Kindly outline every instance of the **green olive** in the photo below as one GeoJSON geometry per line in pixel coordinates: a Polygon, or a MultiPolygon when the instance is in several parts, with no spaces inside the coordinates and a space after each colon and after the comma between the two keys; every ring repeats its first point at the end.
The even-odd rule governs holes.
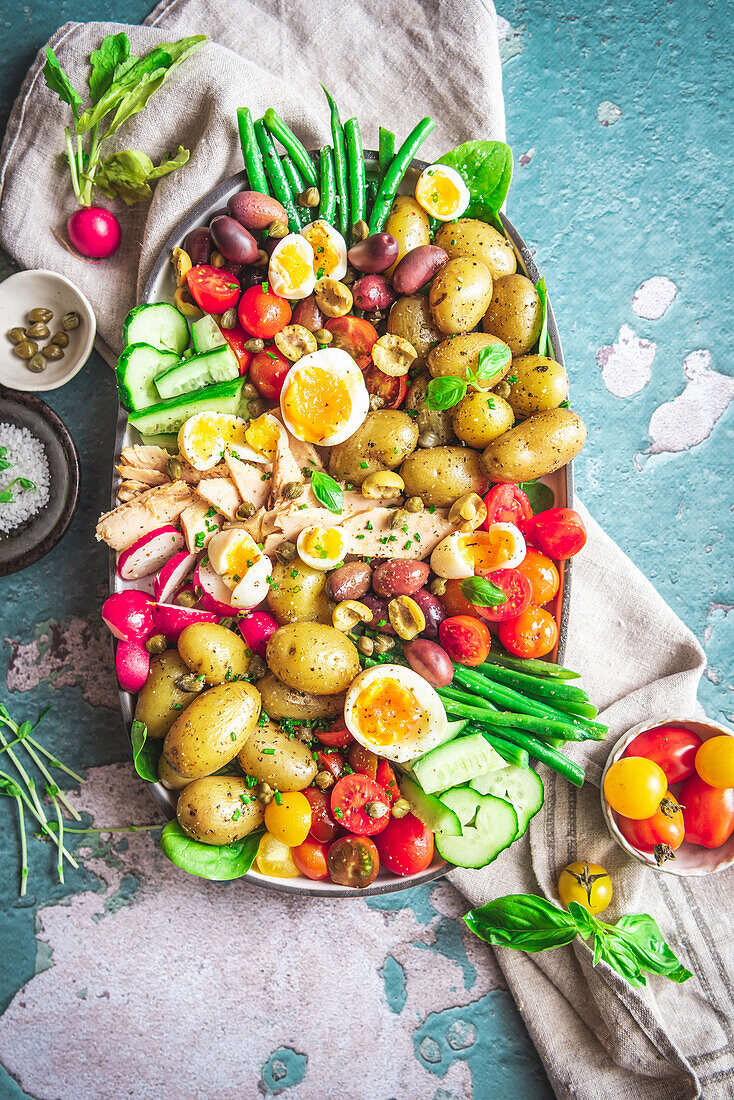
{"type": "Polygon", "coordinates": [[[37,322],[48,323],[53,317],[53,312],[46,307],[35,307],[29,311],[27,318],[32,324],[37,322]]]}

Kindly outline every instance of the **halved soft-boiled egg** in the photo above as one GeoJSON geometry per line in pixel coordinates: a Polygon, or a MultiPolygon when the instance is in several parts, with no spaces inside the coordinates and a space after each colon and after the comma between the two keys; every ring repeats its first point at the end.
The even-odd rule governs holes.
{"type": "Polygon", "coordinates": [[[249,422],[244,434],[245,438],[245,445],[234,445],[230,447],[231,453],[238,458],[258,463],[272,462],[275,456],[277,446],[279,438],[287,441],[285,430],[280,422],[271,413],[264,413],[249,422]]]}
{"type": "Polygon", "coordinates": [[[498,569],[509,569],[517,567],[524,559],[526,552],[525,540],[517,527],[510,523],[491,524],[487,531],[479,530],[466,534],[456,533],[446,536],[435,548],[430,559],[430,567],[437,576],[447,579],[465,578],[477,574],[485,574],[498,569]]]}
{"type": "Polygon", "coordinates": [[[449,221],[462,215],[469,205],[470,195],[468,188],[458,171],[446,165],[437,163],[429,166],[421,174],[416,184],[415,197],[420,206],[431,216],[440,221],[449,221]]]}
{"type": "Polygon", "coordinates": [[[331,446],[343,442],[361,426],[369,411],[369,396],[362,373],[352,357],[346,352],[337,348],[325,348],[306,355],[295,363],[286,376],[280,398],[280,406],[284,422],[289,431],[299,439],[314,444],[331,446]]]}
{"type": "Polygon", "coordinates": [[[410,669],[397,665],[385,664],[363,671],[353,681],[346,694],[344,714],[345,724],[356,740],[367,749],[396,762],[410,761],[442,743],[446,737],[447,717],[441,700],[433,687],[417,673],[410,669]]]}
{"type": "Polygon", "coordinates": [[[324,220],[317,220],[301,228],[301,235],[306,238],[313,250],[314,256],[313,267],[317,279],[325,277],[340,280],[347,272],[347,245],[343,236],[332,226],[324,220]]]}
{"type": "Polygon", "coordinates": [[[316,280],[316,273],[314,265],[314,251],[308,240],[299,234],[291,233],[282,238],[275,247],[270,257],[268,272],[268,280],[275,294],[290,300],[304,299],[313,291],[316,280]]]}
{"type": "Polygon", "coordinates": [[[188,418],[179,431],[178,436],[178,444],[180,453],[193,468],[202,471],[210,469],[223,459],[225,449],[232,444],[245,445],[247,422],[236,415],[209,411],[203,411],[188,418]]]}
{"type": "Polygon", "coordinates": [[[297,551],[301,560],[314,569],[327,571],[334,568],[342,561],[347,549],[347,542],[343,531],[337,527],[328,527],[313,525],[303,529],[297,538],[297,551]]]}
{"type": "Polygon", "coordinates": [[[220,532],[212,538],[208,545],[207,552],[210,564],[232,591],[231,601],[234,606],[249,609],[260,603],[265,597],[269,589],[272,564],[268,556],[263,553],[249,534],[240,528],[220,532]]]}

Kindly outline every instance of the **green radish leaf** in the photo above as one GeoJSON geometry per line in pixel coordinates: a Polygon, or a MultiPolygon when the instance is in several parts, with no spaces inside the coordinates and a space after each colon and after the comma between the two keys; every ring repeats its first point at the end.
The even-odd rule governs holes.
{"type": "Polygon", "coordinates": [[[343,506],[343,489],[331,476],[322,471],[314,470],[311,477],[311,486],[314,495],[319,502],[330,511],[336,514],[341,513],[343,506]]]}
{"type": "Polygon", "coordinates": [[[77,121],[82,103],[82,99],[58,61],[53,50],[47,46],[46,51],[47,60],[43,72],[46,85],[59,96],[62,101],[70,105],[75,119],[77,121]]]}
{"type": "Polygon", "coordinates": [[[491,213],[497,213],[505,201],[512,177],[513,159],[510,147],[503,142],[493,141],[468,141],[441,157],[438,162],[448,165],[459,172],[470,190],[470,203],[464,215],[468,217],[488,218],[491,213]]]}
{"type": "Polygon", "coordinates": [[[468,601],[474,605],[489,607],[496,606],[507,602],[507,597],[503,590],[485,578],[474,576],[461,580],[460,585],[460,592],[468,601]]]}
{"type": "Polygon", "coordinates": [[[111,155],[102,162],[94,178],[95,186],[111,199],[120,198],[128,205],[151,198],[152,191],[147,182],[154,167],[152,161],[146,154],[133,150],[126,150],[111,155]]]}
{"type": "Polygon", "coordinates": [[[554,494],[551,488],[542,482],[538,481],[529,481],[531,482],[518,483],[518,488],[522,490],[528,496],[534,515],[553,507],[554,501],[554,494]]]}
{"type": "Polygon", "coordinates": [[[547,304],[547,291],[544,277],[542,277],[536,285],[536,289],[540,298],[542,309],[542,322],[538,345],[538,354],[544,356],[548,356],[548,327],[547,304]]]}
{"type": "Polygon", "coordinates": [[[520,950],[538,952],[569,944],[576,938],[577,930],[574,920],[569,914],[541,897],[521,894],[501,897],[477,909],[470,911],[464,918],[469,928],[482,939],[495,946],[505,946],[520,950]]]}
{"type": "Polygon", "coordinates": [[[134,721],[131,728],[131,740],[133,752],[133,762],[138,775],[150,782],[158,782],[158,772],[157,767],[162,745],[147,740],[147,728],[145,724],[138,721],[134,721]]]}
{"type": "Polygon", "coordinates": [[[169,174],[186,164],[190,158],[190,151],[179,145],[176,154],[167,153],[164,155],[159,165],[154,167],[148,176],[149,180],[156,180],[169,174]]]}
{"type": "Polygon", "coordinates": [[[505,368],[511,363],[512,355],[509,347],[503,344],[489,344],[479,352],[476,376],[483,381],[493,381],[496,377],[497,381],[505,368]]]}
{"type": "Polygon", "coordinates": [[[192,839],[184,833],[177,819],[173,818],[165,827],[161,835],[161,848],[170,861],[186,872],[209,880],[224,881],[240,878],[248,872],[253,864],[264,829],[259,828],[242,839],[229,845],[209,845],[192,839]]]}
{"type": "Polygon", "coordinates": [[[467,394],[467,382],[459,378],[446,376],[432,379],[426,387],[424,399],[426,407],[431,410],[445,410],[454,406],[467,394]]]}
{"type": "MultiPolygon", "coordinates": [[[[93,51],[90,55],[90,72],[88,80],[91,100],[94,105],[108,89],[115,78],[119,76],[122,66],[128,61],[130,54],[130,42],[126,33],[120,33],[106,36],[98,49],[93,51]]],[[[133,59],[134,64],[138,59],[133,59]]]]}

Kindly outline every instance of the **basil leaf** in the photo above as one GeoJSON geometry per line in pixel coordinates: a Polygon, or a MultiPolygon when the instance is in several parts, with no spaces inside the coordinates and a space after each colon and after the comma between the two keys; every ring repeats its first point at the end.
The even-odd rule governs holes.
{"type": "Polygon", "coordinates": [[[598,929],[602,926],[602,922],[598,921],[590,914],[588,910],[579,903],[571,901],[568,906],[569,911],[577,927],[579,933],[585,938],[591,935],[595,935],[598,929]]]}
{"type": "Polygon", "coordinates": [[[173,818],[163,829],[160,842],[163,852],[171,862],[186,872],[209,880],[224,881],[235,879],[244,876],[250,869],[256,856],[260,840],[265,830],[261,828],[230,845],[208,845],[192,839],[184,833],[177,819],[173,818]]]}
{"type": "Polygon", "coordinates": [[[484,381],[490,381],[500,376],[505,368],[510,364],[512,357],[509,347],[502,344],[491,344],[483,348],[479,354],[476,374],[478,378],[484,381]]]}
{"type": "Polygon", "coordinates": [[[539,481],[519,482],[517,487],[522,490],[527,495],[534,514],[545,511],[553,506],[554,502],[554,494],[551,488],[545,484],[539,481]]]}
{"type": "Polygon", "coordinates": [[[467,394],[467,381],[454,377],[441,377],[432,379],[426,387],[424,401],[427,408],[431,410],[445,410],[454,406],[467,394]]]}
{"type": "Polygon", "coordinates": [[[322,471],[314,470],[311,477],[311,486],[314,495],[319,502],[330,511],[336,514],[341,513],[343,506],[343,489],[331,476],[322,471]]]}
{"type": "Polygon", "coordinates": [[[646,986],[646,981],[634,956],[621,941],[614,945],[603,931],[595,933],[593,966],[596,966],[600,960],[605,962],[625,979],[631,985],[635,987],[642,987],[646,986]]]}
{"type": "Polygon", "coordinates": [[[60,99],[70,105],[75,119],[79,118],[79,110],[82,104],[82,99],[73,86],[69,78],[62,68],[52,49],[47,46],[46,51],[47,60],[43,70],[44,79],[47,86],[58,95],[60,99]]]}
{"type": "Polygon", "coordinates": [[[460,593],[473,605],[488,607],[497,606],[507,602],[507,597],[503,590],[487,579],[477,576],[462,579],[460,583],[460,593]]]}
{"type": "Polygon", "coordinates": [[[130,40],[125,32],[106,36],[97,50],[93,50],[89,57],[91,69],[88,80],[91,100],[93,104],[97,103],[101,96],[108,90],[121,66],[128,60],[130,53],[130,40]]]}
{"type": "Polygon", "coordinates": [[[147,738],[147,728],[145,724],[139,721],[134,721],[131,730],[131,739],[133,754],[133,762],[138,775],[150,782],[158,782],[158,761],[161,750],[161,743],[150,742],[147,738]]]}
{"type": "Polygon", "coordinates": [[[490,213],[499,211],[506,198],[512,177],[513,161],[511,149],[506,143],[495,141],[468,141],[441,157],[438,162],[449,165],[458,171],[469,188],[471,201],[464,216],[484,218],[490,213]]]}
{"type": "Polygon", "coordinates": [[[613,942],[617,945],[620,936],[636,959],[641,970],[654,974],[661,974],[678,983],[682,983],[693,975],[684,967],[664,939],[657,923],[649,914],[631,914],[620,919],[612,930],[613,942]]]}
{"type": "Polygon", "coordinates": [[[506,895],[468,913],[464,919],[470,929],[483,940],[495,946],[505,946],[525,951],[538,952],[569,944],[576,938],[577,928],[571,916],[551,903],[537,895],[506,895]]]}

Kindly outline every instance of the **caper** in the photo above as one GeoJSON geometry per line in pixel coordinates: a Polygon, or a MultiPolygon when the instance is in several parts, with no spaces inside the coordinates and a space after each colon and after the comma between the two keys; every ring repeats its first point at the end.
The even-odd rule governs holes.
{"type": "Polygon", "coordinates": [[[420,496],[410,496],[405,502],[405,508],[410,513],[417,514],[423,511],[424,507],[424,502],[420,496]]]}
{"type": "Polygon", "coordinates": [[[508,398],[511,392],[511,387],[507,382],[502,381],[495,386],[493,392],[504,399],[508,398]]]}
{"type": "Polygon", "coordinates": [[[438,434],[431,430],[423,430],[418,437],[418,445],[423,448],[432,448],[438,446],[439,440],[438,434]]]}
{"type": "Polygon", "coordinates": [[[50,336],[50,331],[47,325],[42,322],[37,322],[26,328],[26,336],[29,338],[34,340],[45,339],[50,336]]]}
{"type": "Polygon", "coordinates": [[[8,339],[15,345],[18,345],[26,339],[26,335],[25,330],[21,327],[15,327],[8,330],[7,335],[8,339]]]}
{"type": "Polygon", "coordinates": [[[390,518],[389,527],[394,530],[405,526],[410,518],[409,514],[406,510],[399,508],[394,511],[390,518]]]}
{"type": "Polygon", "coordinates": [[[31,309],[27,315],[28,320],[32,323],[40,322],[45,323],[49,322],[53,317],[53,311],[45,307],[36,307],[31,309]]]}
{"type": "Polygon", "coordinates": [[[246,399],[253,399],[259,396],[257,389],[253,384],[248,382],[242,385],[241,396],[246,399]]]}
{"type": "Polygon", "coordinates": [[[230,330],[234,328],[237,323],[237,310],[233,307],[223,312],[220,322],[221,327],[226,330],[230,330]]]}
{"type": "Polygon", "coordinates": [[[175,686],[180,690],[187,693],[196,694],[200,693],[204,688],[204,680],[190,673],[185,673],[175,679],[175,686]]]}
{"type": "Polygon", "coordinates": [[[244,342],[243,347],[249,352],[256,353],[263,352],[265,345],[263,340],[259,338],[251,338],[244,342]]]}
{"type": "Polygon", "coordinates": [[[27,363],[28,369],[35,373],[40,373],[47,369],[47,362],[41,353],[36,353],[27,363]]]}
{"type": "Polygon", "coordinates": [[[271,786],[265,781],[261,781],[257,783],[256,792],[256,796],[261,805],[265,806],[271,803],[274,797],[274,792],[271,786]]]}
{"type": "Polygon", "coordinates": [[[432,594],[440,597],[445,594],[447,587],[446,579],[437,577],[429,584],[429,590],[432,594]]]}
{"type": "Polygon", "coordinates": [[[13,348],[15,354],[22,359],[27,360],[31,359],[38,351],[38,346],[35,342],[25,339],[24,339],[13,348]]]}
{"type": "Polygon", "coordinates": [[[393,804],[391,808],[391,813],[393,817],[400,819],[405,817],[410,811],[410,804],[405,798],[398,798],[393,804]]]}
{"type": "Polygon", "coordinates": [[[254,505],[250,502],[243,502],[237,509],[236,514],[236,518],[240,520],[245,520],[250,518],[255,515],[256,509],[254,505]]]}
{"type": "Polygon", "coordinates": [[[317,187],[311,186],[298,195],[297,201],[300,206],[306,208],[312,208],[318,206],[320,202],[320,193],[317,187]]]}
{"type": "Polygon", "coordinates": [[[218,251],[214,250],[211,255],[210,262],[211,266],[218,269],[223,267],[225,260],[224,256],[218,251]]]}
{"type": "Polygon", "coordinates": [[[149,654],[156,655],[163,653],[168,647],[167,639],[161,634],[154,634],[144,643],[149,654]]]}
{"type": "Polygon", "coordinates": [[[314,782],[317,787],[323,791],[330,789],[335,783],[334,777],[330,771],[325,769],[318,772],[315,777],[314,782]]]}
{"type": "Polygon", "coordinates": [[[257,654],[253,654],[248,670],[248,678],[252,681],[256,681],[262,679],[269,671],[265,660],[257,654]]]}
{"type": "Polygon", "coordinates": [[[171,481],[175,481],[181,478],[183,470],[181,461],[178,458],[172,457],[166,462],[166,475],[171,481]]]}
{"type": "Polygon", "coordinates": [[[261,415],[267,408],[266,402],[259,398],[248,401],[248,412],[249,418],[253,419],[261,415]]]}
{"type": "Polygon", "coordinates": [[[347,285],[352,285],[356,281],[360,274],[352,267],[348,267],[346,272],[344,276],[342,277],[341,282],[347,285]]]}
{"type": "Polygon", "coordinates": [[[81,319],[79,315],[76,311],[70,311],[63,316],[61,324],[64,331],[72,331],[79,327],[81,319]]]}
{"type": "Polygon", "coordinates": [[[383,654],[394,648],[395,643],[394,639],[386,635],[380,635],[374,639],[373,652],[377,654],[383,654]]]}
{"type": "Polygon", "coordinates": [[[314,337],[319,345],[327,345],[331,343],[333,339],[333,335],[328,329],[320,328],[313,333],[314,337]]]}
{"type": "Polygon", "coordinates": [[[364,804],[364,811],[371,819],[379,819],[388,813],[389,807],[384,803],[380,801],[371,801],[364,804]]]}
{"type": "Polygon", "coordinates": [[[64,355],[64,349],[53,343],[50,343],[41,349],[42,355],[48,360],[60,360],[64,355]]]}
{"type": "Polygon", "coordinates": [[[69,343],[69,337],[67,333],[60,329],[52,338],[52,343],[53,343],[63,348],[67,347],[69,343]]]}
{"type": "Polygon", "coordinates": [[[352,238],[355,243],[363,240],[369,236],[369,227],[365,220],[360,219],[360,220],[354,223],[352,227],[352,238]]]}
{"type": "Polygon", "coordinates": [[[197,598],[193,592],[184,590],[176,598],[176,603],[181,606],[188,607],[193,607],[197,602],[197,598]]]}
{"type": "Polygon", "coordinates": [[[303,494],[304,490],[303,483],[296,481],[286,482],[282,489],[282,496],[286,499],[297,499],[303,494]]]}
{"type": "Polygon", "coordinates": [[[371,656],[374,650],[374,643],[373,639],[367,636],[361,636],[357,644],[360,652],[366,656],[371,656]]]}
{"type": "Polygon", "coordinates": [[[289,227],[287,223],[281,220],[275,220],[268,225],[268,236],[277,239],[285,237],[289,231],[289,227]]]}
{"type": "Polygon", "coordinates": [[[253,262],[253,266],[268,266],[269,262],[269,254],[262,248],[258,250],[258,255],[257,259],[253,262]]]}
{"type": "Polygon", "coordinates": [[[275,549],[275,557],[283,564],[287,564],[295,560],[296,554],[297,553],[295,544],[289,540],[285,540],[275,549]]]}

